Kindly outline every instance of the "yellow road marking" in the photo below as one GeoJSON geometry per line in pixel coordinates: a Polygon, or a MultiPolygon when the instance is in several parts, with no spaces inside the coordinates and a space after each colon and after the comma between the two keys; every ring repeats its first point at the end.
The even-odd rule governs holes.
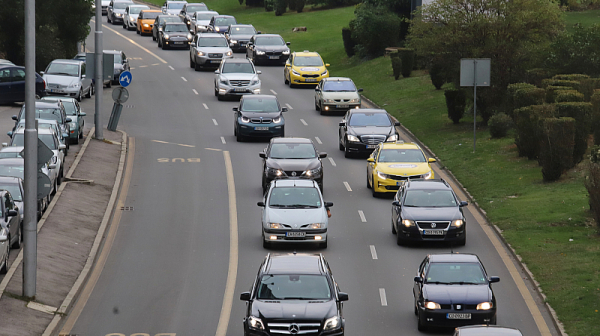
{"type": "Polygon", "coordinates": [[[233,170],[229,151],[223,151],[225,163],[229,201],[230,244],[229,264],[227,280],[221,312],[215,336],[226,336],[230,317],[237,275],[238,259],[238,235],[237,212],[236,197],[233,170]]]}
{"type": "Polygon", "coordinates": [[[184,144],[174,143],[158,140],[150,140],[153,142],[165,144],[172,144],[180,146],[187,147],[195,148],[195,146],[193,145],[184,144]]]}

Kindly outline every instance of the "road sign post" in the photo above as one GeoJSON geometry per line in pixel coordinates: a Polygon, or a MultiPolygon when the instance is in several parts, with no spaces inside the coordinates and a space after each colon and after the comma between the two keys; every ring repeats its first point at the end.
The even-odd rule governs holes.
{"type": "Polygon", "coordinates": [[[103,79],[102,72],[103,74],[103,65],[102,20],[102,7],[99,1],[96,1],[95,22],[95,51],[94,49],[95,55],[95,89],[96,93],[95,102],[95,113],[94,117],[95,125],[95,138],[99,140],[103,140],[103,134],[101,114],[102,103],[103,79]]]}
{"type": "Polygon", "coordinates": [[[474,89],[474,100],[473,109],[474,113],[473,117],[474,121],[474,130],[473,153],[476,149],[476,112],[477,90],[477,86],[490,86],[490,78],[491,60],[488,58],[481,58],[477,59],[461,59],[460,78],[460,87],[467,87],[472,86],[474,89]]]}
{"type": "Polygon", "coordinates": [[[120,85],[124,88],[130,85],[132,80],[132,75],[130,71],[124,71],[120,74],[119,79],[120,85]]]}
{"type": "MultiPolygon", "coordinates": [[[[109,121],[107,128],[112,131],[116,131],[117,126],[119,121],[123,105],[121,104],[128,100],[129,96],[128,90],[124,87],[120,87],[113,90],[112,95],[114,102],[113,109],[109,121]]],[[[128,77],[128,83],[130,83],[131,77],[128,77]]]]}

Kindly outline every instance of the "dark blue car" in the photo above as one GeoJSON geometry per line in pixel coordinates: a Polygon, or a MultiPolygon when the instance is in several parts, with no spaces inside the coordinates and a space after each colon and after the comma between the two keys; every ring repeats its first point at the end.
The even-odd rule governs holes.
{"type": "MultiPolygon", "coordinates": [[[[25,67],[8,64],[0,64],[0,104],[10,104],[16,102],[21,102],[25,101],[25,67]]],[[[45,94],[45,82],[40,75],[36,73],[36,95],[42,98],[45,94]]]]}
{"type": "Polygon", "coordinates": [[[281,107],[276,97],[272,95],[246,95],[241,98],[239,107],[234,107],[233,110],[235,112],[234,133],[238,142],[243,141],[248,138],[254,138],[267,140],[276,137],[284,137],[284,133],[285,121],[282,113],[287,111],[287,107],[281,107]]]}

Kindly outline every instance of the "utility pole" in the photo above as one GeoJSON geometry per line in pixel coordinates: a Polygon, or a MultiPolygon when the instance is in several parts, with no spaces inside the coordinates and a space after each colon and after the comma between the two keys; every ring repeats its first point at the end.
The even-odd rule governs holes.
{"type": "Polygon", "coordinates": [[[103,57],[102,34],[102,8],[100,0],[96,0],[95,23],[95,90],[96,94],[95,99],[95,114],[94,118],[95,122],[95,138],[99,140],[103,140],[103,132],[101,118],[102,95],[103,87],[103,57]]]}
{"type": "Polygon", "coordinates": [[[23,283],[23,296],[31,300],[35,299],[36,291],[37,263],[37,176],[38,134],[35,121],[35,85],[36,81],[35,42],[35,0],[25,0],[25,17],[25,77],[26,81],[25,92],[25,121],[24,178],[25,191],[24,200],[24,222],[23,226],[24,248],[23,283]]]}

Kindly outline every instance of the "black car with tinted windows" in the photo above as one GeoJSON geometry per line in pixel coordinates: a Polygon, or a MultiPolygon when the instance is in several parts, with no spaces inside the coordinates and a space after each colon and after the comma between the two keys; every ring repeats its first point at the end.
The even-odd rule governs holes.
{"type": "Polygon", "coordinates": [[[250,291],[241,293],[240,299],[246,302],[246,315],[243,320],[244,330],[244,336],[266,336],[286,334],[297,335],[332,336],[343,336],[345,329],[345,321],[343,315],[343,302],[348,300],[348,294],[341,292],[337,283],[333,278],[330,267],[322,254],[269,254],[262,263],[250,291]]]}
{"type": "MultiPolygon", "coordinates": [[[[0,64],[0,104],[5,104],[25,101],[25,67],[8,64],[0,64]]],[[[36,73],[35,93],[38,97],[42,97],[46,95],[46,84],[40,75],[36,73]]]]}
{"type": "Polygon", "coordinates": [[[232,108],[235,114],[234,119],[234,134],[238,143],[248,138],[265,139],[270,139],[274,137],[285,137],[285,120],[282,113],[287,112],[287,108],[280,105],[276,97],[272,95],[260,95],[248,95],[242,96],[239,106],[232,108]]]}
{"type": "Polygon", "coordinates": [[[350,109],[339,123],[339,149],[345,152],[345,157],[349,157],[352,154],[370,154],[380,143],[397,141],[399,136],[394,126],[400,126],[399,122],[393,120],[391,116],[383,109],[372,109],[360,108],[358,109],[350,109]]]}
{"type": "Polygon", "coordinates": [[[259,153],[259,157],[263,158],[263,170],[262,183],[263,193],[266,191],[270,182],[275,179],[288,178],[302,178],[315,180],[323,193],[323,165],[321,159],[326,157],[327,153],[319,153],[314,146],[312,140],[305,138],[295,138],[290,137],[286,138],[272,138],[268,146],[264,151],[259,153]]]}
{"type": "Polygon", "coordinates": [[[417,274],[414,278],[413,294],[414,298],[414,311],[417,316],[419,330],[424,331],[431,327],[457,327],[466,325],[487,324],[496,324],[496,300],[490,284],[499,282],[501,278],[494,276],[488,277],[485,269],[479,258],[473,254],[448,253],[427,255],[420,265],[417,274]]]}
{"type": "Polygon", "coordinates": [[[164,50],[174,48],[180,48],[189,49],[193,38],[193,35],[188,31],[187,26],[183,23],[166,23],[159,32],[158,42],[158,46],[164,50]]]}
{"type": "Polygon", "coordinates": [[[401,185],[392,202],[392,233],[397,234],[397,245],[402,245],[410,241],[418,241],[441,242],[445,241],[454,242],[463,247],[466,243],[466,220],[462,208],[469,204],[465,201],[460,201],[448,183],[442,179],[416,179],[409,180],[401,185]]]}
{"type": "Polygon", "coordinates": [[[229,26],[237,24],[235,17],[228,15],[215,15],[211,20],[207,28],[208,32],[212,32],[222,34],[228,33],[229,26]]]}
{"type": "Polygon", "coordinates": [[[169,15],[165,14],[162,14],[156,17],[152,27],[152,37],[154,41],[157,41],[159,37],[159,34],[167,23],[180,23],[182,22],[180,17],[178,16],[169,15]]]}
{"type": "Polygon", "coordinates": [[[107,10],[107,22],[114,25],[123,23],[123,17],[125,13],[125,10],[128,6],[133,4],[133,2],[128,0],[118,0],[116,1],[114,0],[109,3],[107,10]]]}
{"type": "Polygon", "coordinates": [[[281,36],[276,34],[262,34],[258,35],[254,35],[248,42],[246,52],[246,57],[251,60],[256,64],[270,63],[275,64],[285,64],[288,59],[290,54],[290,50],[289,48],[290,42],[285,42],[281,36]]]}
{"type": "Polygon", "coordinates": [[[228,31],[225,35],[228,40],[230,47],[234,52],[239,51],[245,51],[250,40],[254,35],[259,34],[252,25],[248,24],[238,24],[234,25],[229,25],[228,31]]]}

